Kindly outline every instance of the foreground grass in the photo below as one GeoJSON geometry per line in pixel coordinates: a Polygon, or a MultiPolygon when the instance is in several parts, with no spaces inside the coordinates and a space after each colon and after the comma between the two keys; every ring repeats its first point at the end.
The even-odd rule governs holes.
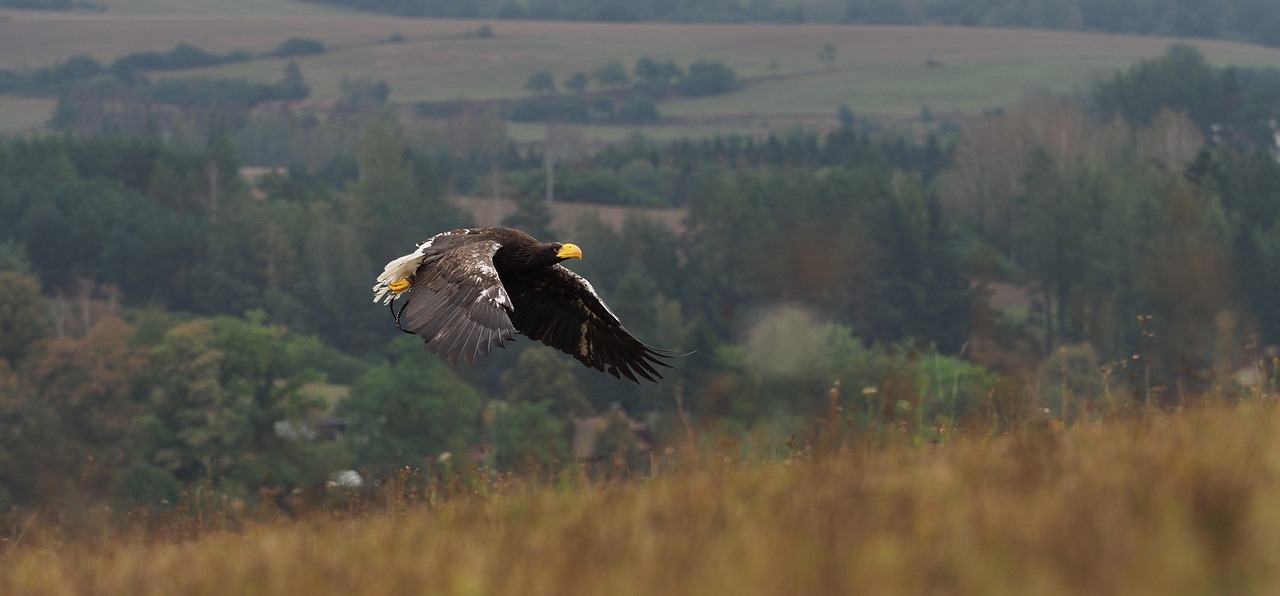
{"type": "Polygon", "coordinates": [[[391,508],[383,513],[340,519],[261,523],[233,532],[210,531],[190,541],[141,536],[30,543],[11,548],[0,567],[0,593],[171,594],[345,593],[694,594],[916,593],[1041,594],[1117,593],[1146,594],[1274,593],[1280,586],[1280,409],[1267,402],[1061,427],[1049,421],[997,438],[956,439],[943,446],[866,446],[855,441],[827,454],[802,453],[788,462],[746,462],[714,458],[643,481],[612,484],[569,482],[506,483],[481,487],[482,492],[391,508]]]}

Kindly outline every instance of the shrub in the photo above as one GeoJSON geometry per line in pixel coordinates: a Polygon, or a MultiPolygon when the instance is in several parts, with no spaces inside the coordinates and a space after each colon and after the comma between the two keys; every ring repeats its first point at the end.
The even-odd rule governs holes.
{"type": "Polygon", "coordinates": [[[306,38],[290,38],[268,53],[267,56],[274,57],[288,57],[319,54],[324,53],[326,49],[324,43],[317,40],[306,38]]]}
{"type": "Polygon", "coordinates": [[[738,90],[740,84],[733,69],[721,62],[715,61],[700,60],[690,65],[687,73],[680,80],[678,88],[681,93],[688,96],[703,96],[723,94],[738,90]]]}

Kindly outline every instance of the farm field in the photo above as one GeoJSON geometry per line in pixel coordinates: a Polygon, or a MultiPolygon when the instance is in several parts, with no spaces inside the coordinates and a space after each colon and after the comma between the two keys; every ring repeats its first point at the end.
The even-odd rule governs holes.
{"type": "Polygon", "coordinates": [[[125,16],[175,16],[245,15],[252,16],[261,15],[306,16],[342,14],[354,13],[331,5],[303,2],[296,0],[220,0],[213,2],[194,0],[99,0],[91,4],[102,7],[104,12],[110,15],[125,16]]]}
{"type": "Polygon", "coordinates": [[[17,594],[428,593],[479,594],[793,594],[797,593],[1144,594],[1274,593],[1280,586],[1280,431],[1280,410],[1269,395],[1242,404],[1195,407],[1179,412],[1130,412],[1110,421],[1063,426],[1053,419],[1034,420],[1003,436],[959,436],[940,445],[844,438],[839,447],[811,450],[797,445],[790,458],[760,457],[724,441],[645,479],[604,482],[572,478],[482,478],[377,500],[368,512],[298,514],[298,519],[237,513],[234,507],[209,511],[181,526],[143,532],[103,524],[72,538],[35,514],[0,549],[0,591],[17,594]]]}
{"type": "MultiPolygon", "coordinates": [[[[630,67],[642,55],[686,65],[700,59],[723,61],[749,83],[741,92],[715,97],[664,101],[659,106],[668,126],[681,130],[721,126],[741,132],[835,121],[836,108],[844,103],[860,114],[892,118],[917,118],[924,107],[935,113],[975,113],[1015,102],[1029,92],[1069,93],[1142,59],[1161,55],[1175,39],[1070,32],[972,28],[758,24],[728,25],[638,24],[400,19],[362,15],[339,15],[321,7],[279,0],[251,15],[247,4],[231,2],[220,11],[184,15],[180,4],[154,2],[171,10],[150,9],[144,0],[131,0],[104,13],[63,14],[4,11],[7,21],[0,21],[0,68],[19,69],[47,67],[81,53],[106,63],[130,52],[167,50],[184,42],[215,53],[242,50],[261,55],[293,36],[322,40],[330,51],[297,58],[316,102],[337,100],[343,77],[365,76],[387,81],[396,104],[463,99],[509,99],[524,96],[523,84],[531,73],[547,69],[559,80],[614,59],[630,67]],[[836,59],[828,69],[816,57],[827,42],[836,47],[836,59]],[[468,35],[487,23],[495,35],[489,39],[468,35]]],[[[1268,66],[1280,63],[1280,49],[1220,41],[1193,42],[1214,65],[1268,66]]],[[[232,76],[267,82],[279,79],[287,60],[261,58],[248,62],[152,76],[232,76]]],[[[0,121],[0,128],[15,130],[17,123],[0,121]]],[[[660,138],[664,123],[649,128],[660,138]]]]}

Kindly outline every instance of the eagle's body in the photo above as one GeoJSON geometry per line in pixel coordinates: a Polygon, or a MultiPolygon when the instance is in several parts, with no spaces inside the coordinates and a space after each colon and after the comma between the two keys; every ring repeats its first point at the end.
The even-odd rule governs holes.
{"type": "Polygon", "coordinates": [[[519,333],[570,354],[589,367],[637,382],[637,375],[653,382],[662,377],[653,365],[668,366],[660,360],[671,355],[644,344],[630,334],[585,279],[558,264],[567,258],[581,258],[581,250],[573,244],[541,243],[522,231],[501,227],[449,230],[425,240],[414,252],[389,262],[373,287],[376,302],[406,301],[396,315],[397,326],[422,338],[427,350],[454,364],[461,359],[471,363],[519,333]]]}

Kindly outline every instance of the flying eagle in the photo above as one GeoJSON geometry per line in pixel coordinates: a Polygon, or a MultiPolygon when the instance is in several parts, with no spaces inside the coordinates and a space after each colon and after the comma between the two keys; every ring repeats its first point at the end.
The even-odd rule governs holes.
{"type": "Polygon", "coordinates": [[[580,248],[574,244],[542,243],[524,232],[502,226],[445,231],[425,240],[413,252],[389,262],[373,287],[374,301],[388,304],[400,330],[423,337],[425,348],[454,365],[461,359],[471,363],[519,333],[571,355],[589,367],[637,382],[637,376],[655,382],[662,377],[655,366],[670,367],[661,360],[674,354],[645,345],[630,334],[585,279],[559,264],[566,259],[583,257],[580,248]],[[403,297],[404,303],[397,311],[394,302],[403,297]]]}

